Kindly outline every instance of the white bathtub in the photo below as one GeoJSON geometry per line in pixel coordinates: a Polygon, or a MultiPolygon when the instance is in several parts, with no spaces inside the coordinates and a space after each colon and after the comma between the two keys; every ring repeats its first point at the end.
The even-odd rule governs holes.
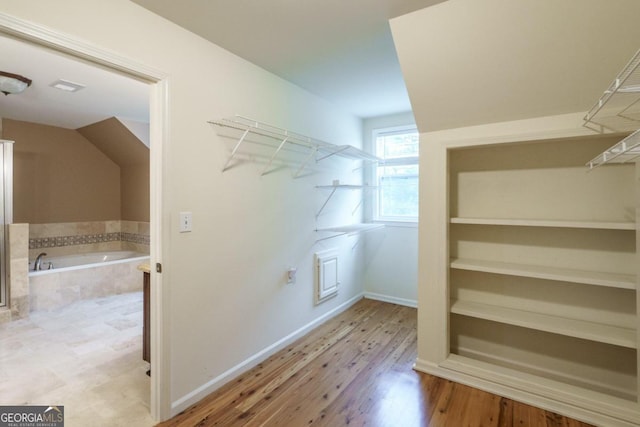
{"type": "Polygon", "coordinates": [[[97,252],[82,254],[53,257],[44,256],[42,259],[41,270],[34,271],[35,260],[31,260],[29,266],[29,276],[35,276],[45,274],[58,273],[62,271],[67,271],[127,262],[136,261],[140,263],[149,261],[149,255],[144,254],[132,251],[110,251],[108,252],[97,252]]]}
{"type": "Polygon", "coordinates": [[[42,271],[33,271],[33,259],[30,263],[29,280],[29,291],[30,311],[47,311],[54,310],[80,300],[92,299],[130,292],[142,292],[143,274],[137,268],[140,263],[149,263],[149,256],[133,251],[110,251],[55,257],[42,257],[42,271]],[[53,263],[53,268],[49,269],[49,262],[53,263]]]}

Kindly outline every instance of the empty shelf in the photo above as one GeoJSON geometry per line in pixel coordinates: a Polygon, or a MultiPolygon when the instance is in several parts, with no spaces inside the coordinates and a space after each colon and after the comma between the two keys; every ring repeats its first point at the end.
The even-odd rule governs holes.
{"type": "Polygon", "coordinates": [[[636,275],[626,274],[599,272],[544,266],[539,266],[520,264],[492,261],[461,259],[452,259],[450,265],[451,268],[456,269],[533,278],[548,280],[561,281],[591,285],[636,290],[636,275]]]}
{"type": "Polygon", "coordinates": [[[523,327],[568,336],[629,348],[636,348],[636,330],[599,323],[565,318],[527,311],[466,301],[452,301],[450,312],[452,313],[523,327]]]}
{"type": "Polygon", "coordinates": [[[480,218],[468,218],[454,217],[449,220],[453,224],[497,225],[510,226],[550,227],[565,228],[605,229],[618,230],[635,230],[635,223],[631,222],[585,221],[546,220],[514,219],[480,218]]]}

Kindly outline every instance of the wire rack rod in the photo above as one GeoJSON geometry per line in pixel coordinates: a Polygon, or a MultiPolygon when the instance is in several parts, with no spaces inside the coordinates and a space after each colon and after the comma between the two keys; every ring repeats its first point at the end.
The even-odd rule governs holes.
{"type": "Polygon", "coordinates": [[[633,161],[640,156],[640,130],[637,130],[587,163],[586,165],[592,170],[602,165],[614,163],[625,163],[633,161]]]}
{"type": "Polygon", "coordinates": [[[640,128],[640,49],[616,77],[603,94],[587,113],[584,117],[585,126],[593,125],[615,131],[628,131],[640,128]]]}

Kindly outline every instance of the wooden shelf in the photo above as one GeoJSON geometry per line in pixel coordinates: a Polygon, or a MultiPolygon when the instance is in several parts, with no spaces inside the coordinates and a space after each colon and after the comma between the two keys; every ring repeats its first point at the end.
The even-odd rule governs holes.
{"type": "Polygon", "coordinates": [[[548,227],[563,228],[599,229],[622,230],[635,230],[636,227],[634,222],[620,222],[598,221],[578,221],[556,220],[513,219],[485,218],[469,218],[453,217],[449,220],[451,224],[491,225],[504,226],[548,227]]]}
{"type": "Polygon", "coordinates": [[[607,344],[636,349],[636,330],[599,323],[565,318],[527,311],[466,301],[456,300],[451,303],[451,313],[523,327],[563,335],[607,344]]]}
{"type": "Polygon", "coordinates": [[[453,269],[457,269],[515,276],[536,278],[547,280],[561,281],[591,285],[636,290],[636,276],[628,274],[612,273],[588,271],[544,266],[539,266],[520,264],[481,260],[461,259],[452,259],[449,266],[453,269]]]}

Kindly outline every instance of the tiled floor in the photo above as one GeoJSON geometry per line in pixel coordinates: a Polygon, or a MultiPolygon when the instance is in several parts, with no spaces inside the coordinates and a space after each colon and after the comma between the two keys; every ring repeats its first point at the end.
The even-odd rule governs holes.
{"type": "Polygon", "coordinates": [[[145,373],[149,365],[142,360],[141,338],[142,332],[142,292],[137,292],[78,302],[56,311],[31,313],[30,319],[16,321],[0,326],[0,405],[19,404],[48,405],[64,405],[66,427],[85,426],[151,426],[155,424],[149,414],[150,380],[145,373]]]}

